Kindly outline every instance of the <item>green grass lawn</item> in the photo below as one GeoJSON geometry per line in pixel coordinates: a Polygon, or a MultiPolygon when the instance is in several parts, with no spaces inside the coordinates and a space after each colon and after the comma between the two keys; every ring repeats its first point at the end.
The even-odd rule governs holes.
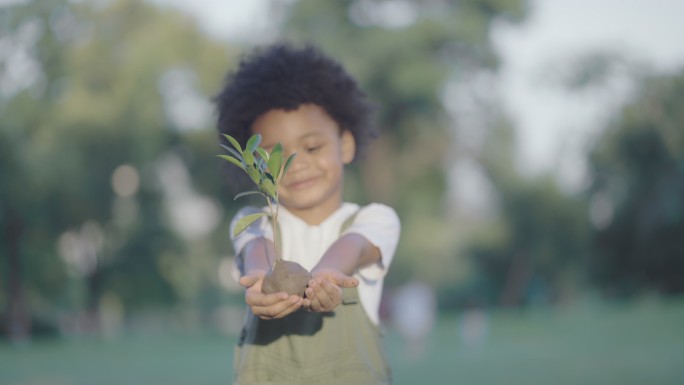
{"type": "MultiPolygon", "coordinates": [[[[684,384],[684,302],[645,302],[637,305],[585,305],[553,310],[501,311],[490,314],[488,335],[479,346],[467,346],[459,337],[460,314],[443,314],[428,340],[422,357],[409,354],[400,336],[390,329],[387,335],[386,344],[396,384],[526,384],[585,384],[607,385],[684,384]]],[[[128,336],[112,340],[66,340],[36,341],[24,346],[0,345],[0,385],[130,385],[181,384],[206,385],[231,383],[232,348],[235,338],[215,335],[198,334],[194,335],[158,335],[128,336]]]]}
{"type": "Polygon", "coordinates": [[[424,360],[412,361],[403,353],[396,338],[388,338],[397,384],[441,383],[437,379],[449,378],[452,384],[527,384],[585,384],[606,385],[610,384],[633,385],[658,384],[684,384],[684,304],[649,304],[627,306],[579,307],[552,311],[500,312],[491,316],[488,338],[482,346],[468,349],[458,338],[458,317],[442,317],[436,331],[431,337],[424,360]]]}

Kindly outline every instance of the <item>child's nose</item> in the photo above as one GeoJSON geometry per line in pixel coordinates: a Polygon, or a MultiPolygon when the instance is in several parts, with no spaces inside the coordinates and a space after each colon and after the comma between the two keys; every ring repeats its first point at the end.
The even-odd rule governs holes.
{"type": "Polygon", "coordinates": [[[307,164],[306,158],[305,154],[297,153],[292,161],[292,163],[289,168],[288,172],[292,172],[294,173],[298,171],[299,170],[306,168],[307,164]]]}

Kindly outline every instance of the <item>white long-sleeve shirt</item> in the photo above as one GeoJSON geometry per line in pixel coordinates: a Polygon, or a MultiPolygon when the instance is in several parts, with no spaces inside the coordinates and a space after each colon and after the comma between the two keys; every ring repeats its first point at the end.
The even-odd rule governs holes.
{"type": "MultiPolygon", "coordinates": [[[[340,208],[323,221],[320,225],[310,225],[280,206],[278,218],[282,239],[282,259],[297,262],[308,270],[312,269],[331,245],[342,235],[349,233],[359,234],[380,250],[381,260],[377,263],[358,269],[353,275],[359,279],[358,291],[360,302],[371,321],[377,325],[379,321],[379,309],[384,278],[394,256],[400,235],[400,221],[394,209],[386,205],[375,203],[360,208],[355,203],[343,203],[340,208]],[[352,224],[343,233],[339,233],[345,220],[358,211],[352,224]]],[[[273,231],[267,218],[261,218],[238,236],[231,239],[233,243],[235,253],[239,256],[245,245],[255,238],[262,237],[273,240],[273,231]]],[[[231,233],[238,220],[248,214],[267,210],[267,208],[250,207],[240,209],[231,222],[231,233]]],[[[243,273],[241,258],[236,258],[235,272],[237,276],[243,273]]]]}

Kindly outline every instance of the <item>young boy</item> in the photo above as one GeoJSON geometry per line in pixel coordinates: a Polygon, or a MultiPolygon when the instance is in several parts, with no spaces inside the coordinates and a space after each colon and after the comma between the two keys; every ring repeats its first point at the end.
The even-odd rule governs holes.
{"type": "MultiPolygon", "coordinates": [[[[390,372],[384,355],[379,327],[379,307],[384,276],[391,262],[399,239],[400,223],[395,211],[387,206],[375,203],[362,207],[342,200],[344,166],[355,160],[375,133],[370,124],[372,109],[364,94],[340,65],[313,47],[299,48],[284,44],[277,44],[255,53],[242,61],[237,71],[230,74],[224,87],[216,99],[219,132],[232,135],[243,145],[251,134],[262,134],[262,147],[268,150],[280,142],[286,157],[293,153],[297,154],[279,189],[280,208],[278,222],[282,236],[282,259],[297,262],[312,273],[304,298],[284,293],[262,294],[261,289],[263,278],[274,261],[273,233],[267,219],[261,220],[233,239],[239,282],[246,289],[245,300],[249,309],[235,354],[235,384],[271,383],[286,384],[378,384],[391,383],[390,372]]],[[[231,227],[243,216],[265,208],[245,207],[237,213],[231,227]]]]}

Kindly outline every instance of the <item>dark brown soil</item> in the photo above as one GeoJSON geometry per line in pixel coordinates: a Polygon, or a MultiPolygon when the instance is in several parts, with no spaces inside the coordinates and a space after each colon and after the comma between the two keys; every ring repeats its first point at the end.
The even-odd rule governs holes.
{"type": "Polygon", "coordinates": [[[275,263],[274,269],[265,276],[261,291],[266,294],[281,292],[286,292],[291,295],[304,296],[304,292],[308,283],[311,278],[311,274],[299,264],[295,262],[281,260],[275,263]]]}

